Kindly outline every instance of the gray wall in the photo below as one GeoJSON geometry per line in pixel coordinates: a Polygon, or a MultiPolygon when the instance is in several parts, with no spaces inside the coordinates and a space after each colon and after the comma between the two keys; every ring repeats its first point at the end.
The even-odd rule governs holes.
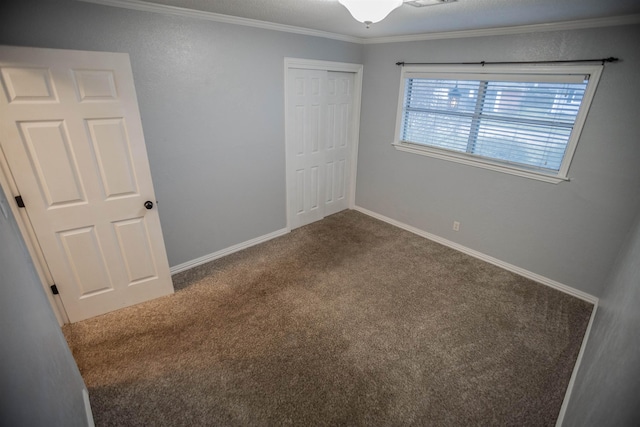
{"type": "Polygon", "coordinates": [[[87,422],[82,395],[84,383],[50,306],[3,193],[0,188],[0,201],[8,215],[8,219],[0,212],[0,288],[2,295],[0,299],[0,398],[0,426],[86,426],[87,422]]]}
{"type": "Polygon", "coordinates": [[[22,0],[2,3],[0,7],[0,44],[86,50],[125,52],[130,54],[150,163],[170,266],[174,266],[283,228],[286,224],[284,118],[284,56],[357,63],[362,63],[362,47],[356,44],[193,19],[122,9],[66,0],[52,1],[22,0]]]}
{"type": "Polygon", "coordinates": [[[600,303],[565,417],[565,426],[636,426],[640,425],[640,239],[640,215],[630,234],[630,239],[620,255],[603,294],[600,303]]]}
{"type": "Polygon", "coordinates": [[[365,46],[363,97],[358,165],[356,205],[426,231],[593,295],[601,296],[607,274],[640,206],[640,119],[640,85],[638,81],[640,25],[584,30],[491,37],[383,44],[365,46]],[[394,62],[501,61],[599,58],[610,56],[621,57],[623,62],[606,65],[569,173],[571,180],[556,185],[394,150],[391,145],[394,136],[400,72],[394,62]],[[453,220],[461,221],[461,232],[452,232],[453,220]]]}

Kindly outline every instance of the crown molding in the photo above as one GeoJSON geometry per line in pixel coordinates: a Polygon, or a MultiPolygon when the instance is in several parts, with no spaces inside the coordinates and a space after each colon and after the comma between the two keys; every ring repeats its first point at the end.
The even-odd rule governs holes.
{"type": "Polygon", "coordinates": [[[76,0],[82,2],[141,11],[151,12],[164,14],[211,21],[277,31],[324,38],[361,44],[365,41],[362,38],[327,32],[323,31],[258,20],[208,12],[160,4],[156,4],[138,0],[76,0]]]}
{"type": "Polygon", "coordinates": [[[270,22],[172,6],[152,3],[140,0],[76,0],[82,2],[142,11],[151,12],[237,25],[317,37],[361,44],[376,44],[447,39],[508,35],[554,31],[559,31],[616,26],[631,25],[640,23],[640,14],[571,21],[564,21],[539,24],[457,31],[428,33],[408,35],[367,38],[363,38],[270,22]]]}
{"type": "Polygon", "coordinates": [[[640,23],[640,14],[629,15],[582,20],[554,22],[550,23],[515,26],[490,28],[474,30],[466,30],[446,32],[439,32],[399,36],[394,36],[363,39],[362,44],[376,44],[447,39],[510,35],[540,32],[559,31],[605,27],[631,25],[640,23]]]}

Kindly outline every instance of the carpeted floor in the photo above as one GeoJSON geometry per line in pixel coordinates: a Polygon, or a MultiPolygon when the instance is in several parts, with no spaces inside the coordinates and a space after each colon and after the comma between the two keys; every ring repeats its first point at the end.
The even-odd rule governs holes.
{"type": "Polygon", "coordinates": [[[371,426],[413,425],[446,426],[489,425],[554,426],[592,309],[590,304],[351,210],[345,211],[281,237],[174,276],[176,294],[64,327],[65,334],[88,387],[96,426],[366,425],[371,426]]]}

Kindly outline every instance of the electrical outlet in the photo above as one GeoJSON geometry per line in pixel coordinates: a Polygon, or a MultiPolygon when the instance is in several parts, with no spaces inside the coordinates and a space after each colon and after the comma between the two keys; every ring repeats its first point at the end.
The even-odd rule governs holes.
{"type": "Polygon", "coordinates": [[[457,232],[460,230],[460,222],[456,221],[454,221],[453,224],[453,230],[457,232]]]}

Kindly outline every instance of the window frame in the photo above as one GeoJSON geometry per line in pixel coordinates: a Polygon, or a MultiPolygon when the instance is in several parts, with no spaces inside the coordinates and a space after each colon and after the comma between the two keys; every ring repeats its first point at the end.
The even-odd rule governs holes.
{"type": "Polygon", "coordinates": [[[403,66],[400,76],[400,86],[394,140],[392,144],[396,150],[412,153],[482,168],[556,184],[565,181],[569,181],[568,172],[599,81],[603,70],[603,65],[528,65],[461,65],[457,66],[445,65],[423,65],[403,66]],[[557,172],[553,171],[548,172],[515,164],[448,149],[408,142],[400,140],[402,129],[405,92],[407,79],[416,78],[451,80],[468,79],[498,81],[506,77],[518,80],[518,75],[532,75],[555,79],[559,76],[588,76],[588,83],[566,149],[560,168],[557,172]]]}

